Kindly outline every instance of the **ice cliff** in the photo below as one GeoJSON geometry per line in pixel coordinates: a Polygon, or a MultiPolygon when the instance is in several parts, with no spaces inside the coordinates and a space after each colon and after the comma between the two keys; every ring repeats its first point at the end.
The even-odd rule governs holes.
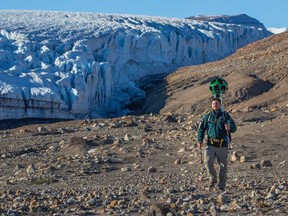
{"type": "Polygon", "coordinates": [[[264,26],[257,23],[246,25],[248,17],[242,22],[230,23],[217,20],[178,19],[158,17],[69,12],[19,11],[0,11],[0,119],[39,118],[62,118],[66,119],[79,118],[92,118],[122,115],[129,113],[129,104],[145,99],[145,93],[138,84],[140,79],[158,74],[170,73],[182,66],[199,64],[224,58],[249,43],[265,38],[271,34],[264,26]]]}

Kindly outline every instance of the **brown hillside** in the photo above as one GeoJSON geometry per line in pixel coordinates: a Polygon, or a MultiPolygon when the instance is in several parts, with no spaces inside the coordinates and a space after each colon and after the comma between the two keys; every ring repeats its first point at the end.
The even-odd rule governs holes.
{"type": "Polygon", "coordinates": [[[281,109],[287,109],[288,88],[287,86],[288,80],[287,76],[288,72],[288,31],[251,44],[239,50],[231,56],[223,60],[196,66],[192,66],[181,68],[174,73],[168,76],[162,84],[158,86],[148,98],[145,107],[145,112],[159,112],[163,113],[167,112],[178,113],[192,113],[205,111],[210,108],[207,103],[212,96],[208,88],[209,82],[214,78],[218,76],[224,77],[227,81],[229,85],[229,92],[224,96],[225,108],[229,110],[240,111],[250,110],[281,109]]]}

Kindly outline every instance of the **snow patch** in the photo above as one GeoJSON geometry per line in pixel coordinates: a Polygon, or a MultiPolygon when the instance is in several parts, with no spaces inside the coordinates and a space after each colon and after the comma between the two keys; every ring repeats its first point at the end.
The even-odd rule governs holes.
{"type": "Polygon", "coordinates": [[[278,28],[270,27],[266,29],[274,34],[279,34],[284,32],[288,30],[288,28],[278,28]]]}

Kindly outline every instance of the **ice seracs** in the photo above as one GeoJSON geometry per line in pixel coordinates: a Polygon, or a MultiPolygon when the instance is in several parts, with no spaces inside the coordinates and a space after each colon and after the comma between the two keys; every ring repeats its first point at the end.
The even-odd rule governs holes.
{"type": "Polygon", "coordinates": [[[21,11],[0,11],[0,119],[39,118],[92,118],[124,115],[130,112],[129,105],[145,99],[145,92],[138,86],[138,81],[144,77],[157,74],[170,73],[182,66],[199,64],[224,58],[249,43],[269,36],[271,33],[258,23],[253,26],[239,23],[235,24],[228,22],[217,22],[209,20],[200,20],[104,14],[68,12],[21,11]]]}

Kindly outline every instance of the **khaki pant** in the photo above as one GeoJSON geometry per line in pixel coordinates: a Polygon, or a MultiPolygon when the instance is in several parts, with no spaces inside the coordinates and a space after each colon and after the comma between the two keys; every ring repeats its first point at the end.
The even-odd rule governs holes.
{"type": "Polygon", "coordinates": [[[207,170],[211,181],[213,182],[217,182],[217,176],[216,171],[214,166],[215,158],[217,158],[217,162],[218,162],[220,166],[219,179],[219,185],[218,183],[219,188],[225,188],[226,184],[227,174],[227,167],[228,161],[227,163],[228,152],[228,148],[226,147],[218,148],[220,147],[214,147],[210,145],[207,145],[204,151],[204,158],[205,166],[207,170]]]}

